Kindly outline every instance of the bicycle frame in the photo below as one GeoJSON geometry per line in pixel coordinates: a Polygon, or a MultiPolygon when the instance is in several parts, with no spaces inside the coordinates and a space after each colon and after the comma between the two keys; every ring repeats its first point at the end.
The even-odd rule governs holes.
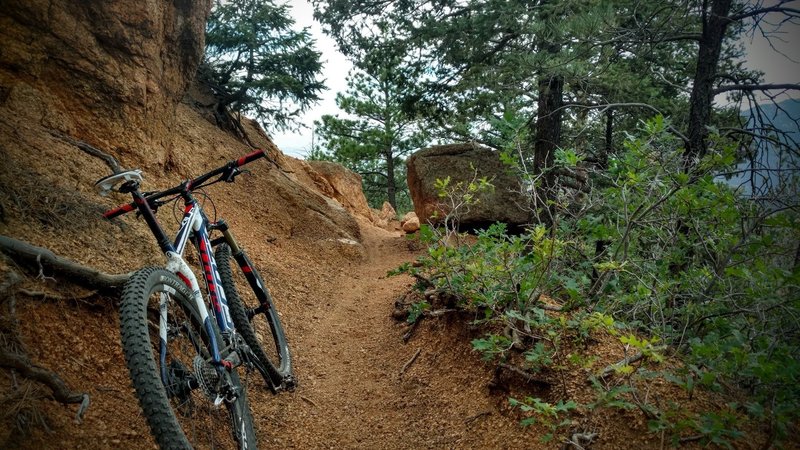
{"type": "MultiPolygon", "coordinates": [[[[211,223],[192,194],[194,189],[220,182],[233,182],[235,177],[243,172],[239,168],[266,155],[263,150],[255,150],[216,169],[163,191],[144,193],[140,191],[141,171],[133,170],[116,173],[100,179],[95,184],[102,196],[112,192],[132,194],[133,201],[107,211],[103,215],[107,220],[134,211],[138,211],[151,231],[167,260],[165,269],[177,275],[190,289],[197,313],[209,340],[211,363],[219,370],[230,369],[243,363],[251,364],[262,373],[273,392],[295,386],[292,373],[284,374],[284,369],[290,366],[290,353],[285,337],[280,330],[280,322],[276,314],[270,294],[245,252],[240,248],[223,219],[211,223]],[[281,356],[280,366],[275,366],[270,357],[260,358],[255,356],[244,340],[238,338],[229,308],[227,299],[212,248],[223,242],[230,248],[230,255],[237,263],[255,296],[258,306],[244,310],[248,320],[263,312],[275,339],[276,349],[281,356]],[[160,199],[174,196],[182,197],[184,203],[184,212],[177,235],[171,240],[154,215],[157,208],[166,203],[160,199]],[[182,257],[189,240],[197,248],[209,296],[211,312],[207,305],[195,274],[182,257]],[[214,332],[212,320],[216,321],[224,343],[217,342],[221,336],[214,332]],[[222,236],[211,240],[209,234],[213,231],[220,231],[222,236]],[[209,182],[214,176],[219,178],[209,182]]],[[[164,294],[160,301],[159,346],[161,366],[165,368],[168,327],[166,313],[169,294],[164,294]]],[[[167,374],[162,372],[162,377],[167,383],[167,374]]],[[[195,346],[200,347],[202,343],[194,342],[195,346]]]]}
{"type": "MultiPolygon", "coordinates": [[[[157,240],[167,259],[165,268],[183,280],[191,290],[196,307],[211,344],[213,365],[231,368],[233,363],[222,358],[219,345],[212,327],[208,310],[196,276],[183,257],[187,242],[191,240],[197,249],[200,257],[203,272],[209,293],[214,317],[223,336],[228,336],[235,330],[228,308],[228,304],[214,257],[209,236],[209,228],[213,226],[208,220],[201,207],[191,194],[186,183],[181,194],[185,203],[184,215],[174,242],[170,241],[142,193],[137,189],[131,193],[134,198],[134,202],[157,240]]],[[[166,358],[167,326],[166,308],[167,296],[162,294],[160,309],[160,354],[163,369],[166,358]]]]}

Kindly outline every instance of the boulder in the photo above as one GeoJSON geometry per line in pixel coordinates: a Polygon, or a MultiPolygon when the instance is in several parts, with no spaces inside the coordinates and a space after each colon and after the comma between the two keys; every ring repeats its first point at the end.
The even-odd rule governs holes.
{"type": "Polygon", "coordinates": [[[401,223],[402,224],[414,218],[418,218],[415,212],[413,211],[409,211],[411,212],[406,213],[400,221],[401,223]]]}
{"type": "Polygon", "coordinates": [[[436,180],[450,177],[450,185],[454,186],[460,182],[468,183],[476,177],[486,177],[494,187],[492,191],[479,193],[477,202],[466,207],[459,217],[460,225],[467,228],[483,227],[495,222],[504,222],[514,227],[529,223],[529,200],[522,192],[520,180],[511,174],[509,168],[501,162],[498,153],[488,148],[471,143],[429,147],[412,154],[407,161],[407,179],[416,214],[420,222],[440,223],[444,215],[448,213],[435,188],[436,180]]]}
{"type": "Polygon", "coordinates": [[[397,215],[395,210],[390,203],[387,201],[383,203],[382,208],[379,214],[380,219],[387,220],[385,221],[389,222],[396,220],[397,215]]]}
{"type": "Polygon", "coordinates": [[[415,215],[407,220],[401,222],[403,231],[410,234],[415,232],[420,229],[420,222],[417,216],[415,215]]]}

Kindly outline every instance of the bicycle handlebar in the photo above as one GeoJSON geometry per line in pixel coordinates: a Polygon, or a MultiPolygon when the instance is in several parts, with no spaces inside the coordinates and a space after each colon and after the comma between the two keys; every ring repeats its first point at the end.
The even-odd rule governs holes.
{"type": "MultiPolygon", "coordinates": [[[[258,150],[231,161],[222,166],[196,178],[184,182],[179,185],[169,189],[148,194],[144,198],[150,203],[164,197],[181,193],[185,191],[191,191],[201,186],[212,177],[219,175],[223,175],[226,181],[233,181],[233,178],[236,174],[234,170],[244,165],[266,156],[264,150],[258,149],[258,150]]],[[[102,215],[105,219],[111,219],[136,210],[137,206],[136,202],[131,202],[107,211],[102,215]]]]}

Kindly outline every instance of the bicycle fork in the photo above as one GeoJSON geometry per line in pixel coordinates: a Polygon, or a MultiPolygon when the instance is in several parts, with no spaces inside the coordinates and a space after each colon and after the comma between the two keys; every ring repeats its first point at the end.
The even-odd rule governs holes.
{"type": "MultiPolygon", "coordinates": [[[[246,308],[247,320],[251,320],[258,314],[264,314],[265,318],[271,322],[272,299],[262,279],[253,268],[254,266],[245,252],[238,244],[225,221],[220,220],[209,226],[209,230],[219,230],[223,236],[212,241],[212,246],[216,246],[224,242],[229,246],[232,256],[242,271],[251,289],[255,294],[259,305],[254,308],[246,308]]],[[[273,393],[277,393],[283,390],[293,390],[296,385],[294,377],[290,375],[283,377],[270,360],[262,361],[252,354],[253,362],[268,382],[269,386],[273,393]]],[[[288,355],[288,347],[283,352],[288,355]]]]}

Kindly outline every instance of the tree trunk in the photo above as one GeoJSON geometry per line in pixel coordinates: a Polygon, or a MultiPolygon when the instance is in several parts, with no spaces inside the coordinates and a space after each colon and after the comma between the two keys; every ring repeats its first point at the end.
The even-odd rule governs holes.
{"type": "Polygon", "coordinates": [[[552,202],[555,186],[555,174],[550,170],[554,163],[554,154],[560,143],[562,122],[563,88],[564,82],[562,76],[542,75],[539,81],[539,94],[535,134],[533,172],[535,176],[543,175],[535,201],[535,206],[538,210],[539,221],[548,226],[553,223],[555,210],[552,202]]]}
{"type": "Polygon", "coordinates": [[[606,118],[605,135],[605,146],[600,156],[599,156],[597,165],[600,170],[606,170],[608,167],[608,160],[609,156],[613,151],[613,108],[608,108],[605,113],[606,118]]]}
{"type": "Polygon", "coordinates": [[[687,171],[693,167],[698,159],[704,156],[707,150],[707,126],[709,125],[714,95],[713,86],[717,73],[717,68],[724,38],[727,27],[731,22],[728,16],[733,0],[711,0],[711,7],[710,12],[704,11],[702,35],[699,44],[697,64],[690,100],[689,123],[687,137],[689,141],[684,156],[684,170],[687,171]]]}
{"type": "MultiPolygon", "coordinates": [[[[690,107],[688,131],[687,135],[688,141],[684,155],[683,164],[683,171],[688,173],[707,152],[707,139],[714,95],[713,87],[726,30],[731,21],[728,16],[733,0],[710,0],[711,6],[710,11],[704,10],[703,14],[702,35],[699,43],[697,63],[694,81],[690,97],[690,107]]],[[[670,273],[676,277],[686,269],[694,255],[695,250],[693,246],[688,246],[682,256],[676,259],[669,267],[670,273]]],[[[686,236],[690,235],[690,229],[683,218],[678,218],[676,225],[677,235],[686,236]]],[[[679,299],[672,298],[670,307],[674,307],[679,299]]]]}
{"type": "Polygon", "coordinates": [[[391,146],[388,146],[384,154],[386,161],[387,179],[386,177],[387,189],[387,195],[388,201],[395,210],[397,209],[396,196],[396,188],[394,172],[394,166],[393,155],[391,146]]]}

